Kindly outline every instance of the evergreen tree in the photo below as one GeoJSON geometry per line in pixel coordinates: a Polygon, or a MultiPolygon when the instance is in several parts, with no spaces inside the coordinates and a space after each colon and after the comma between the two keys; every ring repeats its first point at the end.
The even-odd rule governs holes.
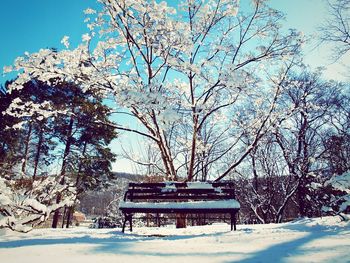
{"type": "MultiPolygon", "coordinates": [[[[2,108],[1,137],[1,156],[6,157],[5,163],[11,171],[16,173],[21,177],[31,178],[32,183],[45,171],[59,168],[58,181],[62,186],[73,181],[78,190],[77,193],[105,185],[111,175],[111,163],[114,159],[114,155],[107,146],[116,135],[112,127],[104,124],[108,123],[109,107],[103,104],[103,99],[90,92],[83,92],[79,86],[68,83],[56,85],[54,79],[45,83],[34,79],[24,84],[22,89],[14,90],[10,94],[5,91],[1,93],[2,108]],[[13,137],[14,132],[18,135],[13,137]],[[11,163],[10,158],[14,159],[11,163]]],[[[53,227],[57,227],[60,211],[56,210],[54,214],[53,227]]],[[[56,204],[62,203],[62,193],[57,191],[56,204]]],[[[68,215],[67,226],[72,212],[70,207],[68,215]]],[[[51,174],[46,173],[46,176],[56,176],[51,174]]]]}

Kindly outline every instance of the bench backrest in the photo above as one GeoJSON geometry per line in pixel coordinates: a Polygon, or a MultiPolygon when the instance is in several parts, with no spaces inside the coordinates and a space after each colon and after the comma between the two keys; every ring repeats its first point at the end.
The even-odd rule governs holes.
{"type": "Polygon", "coordinates": [[[157,201],[174,201],[179,200],[183,201],[194,200],[218,200],[235,199],[235,195],[234,184],[231,182],[190,182],[186,183],[182,182],[164,182],[160,183],[129,183],[128,191],[125,194],[124,201],[146,201],[150,200],[157,201]]]}

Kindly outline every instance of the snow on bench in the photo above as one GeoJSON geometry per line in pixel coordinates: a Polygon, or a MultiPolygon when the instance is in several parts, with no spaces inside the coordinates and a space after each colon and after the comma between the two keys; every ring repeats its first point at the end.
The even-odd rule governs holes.
{"type": "Polygon", "coordinates": [[[233,199],[229,200],[206,201],[181,202],[157,202],[159,203],[152,202],[139,202],[137,203],[128,201],[124,201],[120,202],[119,207],[121,209],[129,208],[152,209],[156,210],[157,209],[190,209],[230,209],[228,208],[235,209],[239,209],[240,205],[238,201],[233,199]]]}

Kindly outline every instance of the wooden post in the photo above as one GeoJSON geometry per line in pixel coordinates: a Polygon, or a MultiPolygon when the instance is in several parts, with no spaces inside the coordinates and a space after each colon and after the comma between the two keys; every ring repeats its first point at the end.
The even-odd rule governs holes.
{"type": "Polygon", "coordinates": [[[122,229],[122,233],[124,233],[127,219],[127,216],[124,212],[124,219],[122,229]]]}
{"type": "Polygon", "coordinates": [[[236,231],[236,212],[232,213],[231,214],[231,232],[232,230],[236,231]]]}
{"type": "Polygon", "coordinates": [[[178,214],[180,213],[176,214],[176,228],[186,228],[186,218],[187,214],[178,214]]]}
{"type": "Polygon", "coordinates": [[[157,227],[160,227],[160,217],[158,212],[156,215],[156,221],[157,227]]]}
{"type": "Polygon", "coordinates": [[[129,214],[128,217],[130,224],[130,232],[132,232],[132,214],[129,214]]]}

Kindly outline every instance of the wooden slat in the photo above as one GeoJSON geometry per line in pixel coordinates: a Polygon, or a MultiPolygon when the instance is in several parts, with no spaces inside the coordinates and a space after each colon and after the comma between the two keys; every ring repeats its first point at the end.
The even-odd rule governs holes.
{"type": "Polygon", "coordinates": [[[214,193],[233,193],[234,191],[233,189],[229,188],[221,188],[201,189],[182,188],[172,189],[162,188],[156,187],[158,188],[149,188],[143,189],[139,188],[135,189],[130,189],[127,191],[134,193],[145,193],[143,194],[150,193],[161,193],[165,194],[180,193],[195,193],[199,194],[214,193]]]}
{"type": "Polygon", "coordinates": [[[174,196],[168,195],[133,195],[132,197],[132,201],[143,200],[192,200],[217,200],[234,199],[234,195],[172,195],[174,196]]]}
{"type": "MultiPolygon", "coordinates": [[[[136,201],[141,200],[143,201],[148,200],[158,200],[162,201],[165,200],[169,201],[184,200],[219,200],[235,198],[235,193],[232,182],[216,182],[210,183],[214,188],[200,188],[202,187],[194,188],[192,184],[191,187],[187,188],[187,183],[179,182],[168,182],[166,183],[129,183],[129,189],[126,193],[124,200],[136,201]]],[[[205,183],[206,186],[208,183],[205,183]]]]}
{"type": "MultiPolygon", "coordinates": [[[[187,183],[183,182],[164,182],[160,183],[129,183],[129,187],[137,188],[136,187],[146,188],[165,187],[171,185],[175,186],[179,188],[183,188],[187,187],[187,183]]],[[[214,187],[221,187],[225,186],[230,187],[234,187],[234,183],[230,181],[226,182],[203,182],[203,184],[210,184],[214,187]]],[[[201,182],[197,182],[195,183],[199,183],[201,182]]]]}

